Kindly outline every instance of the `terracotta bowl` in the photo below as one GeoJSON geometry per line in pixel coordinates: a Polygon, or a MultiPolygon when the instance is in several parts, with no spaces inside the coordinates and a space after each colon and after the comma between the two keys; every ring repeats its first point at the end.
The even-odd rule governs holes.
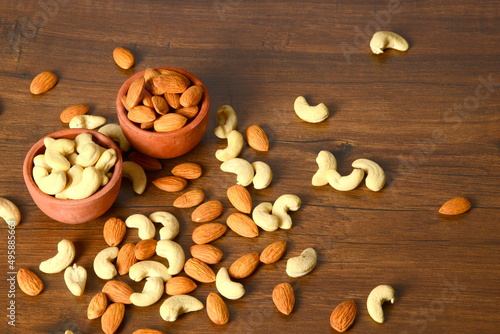
{"type": "Polygon", "coordinates": [[[161,133],[142,129],[127,118],[127,112],[120,100],[121,96],[125,95],[132,82],[139,77],[144,75],[144,71],[139,72],[124,82],[119,91],[116,100],[116,107],[118,118],[124,134],[133,147],[139,151],[149,156],[163,159],[174,158],[182,155],[188,152],[196,146],[201,140],[205,134],[208,122],[209,107],[210,101],[208,92],[202,82],[194,75],[184,70],[170,67],[158,67],[157,69],[166,69],[175,71],[184,75],[190,80],[192,84],[201,85],[204,90],[203,96],[200,105],[200,109],[197,116],[181,129],[169,132],[161,133]]]}
{"type": "Polygon", "coordinates": [[[92,134],[94,141],[102,147],[115,149],[117,156],[117,161],[112,170],[113,174],[108,183],[88,198],[76,200],[68,199],[58,199],[42,192],[35,183],[32,175],[33,163],[33,159],[36,155],[44,153],[45,149],[43,138],[34,144],[27,154],[24,161],[23,168],[23,175],[25,183],[33,200],[40,210],[53,219],[64,223],[73,224],[78,224],[87,222],[99,217],[109,209],[116,199],[120,190],[122,175],[122,160],[121,151],[109,137],[95,131],[84,129],[64,129],[45,136],[57,139],[59,138],[74,139],[79,133],[88,132],[92,134]]]}

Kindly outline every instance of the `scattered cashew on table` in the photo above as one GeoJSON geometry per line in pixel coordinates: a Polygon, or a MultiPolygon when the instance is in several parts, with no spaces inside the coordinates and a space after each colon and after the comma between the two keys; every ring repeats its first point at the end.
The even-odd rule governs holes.
{"type": "Polygon", "coordinates": [[[20,223],[21,219],[21,214],[17,206],[11,201],[5,198],[1,197],[0,198],[0,217],[4,219],[8,226],[16,226],[20,223]]]}

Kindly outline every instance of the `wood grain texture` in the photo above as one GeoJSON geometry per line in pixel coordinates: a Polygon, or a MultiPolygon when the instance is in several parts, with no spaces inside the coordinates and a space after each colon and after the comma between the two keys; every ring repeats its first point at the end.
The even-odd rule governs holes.
{"type": "MultiPolygon", "coordinates": [[[[359,311],[350,333],[495,333],[500,326],[500,241],[500,156],[500,53],[500,9],[498,1],[379,1],[357,0],[267,1],[233,0],[159,1],[25,0],[0,2],[0,171],[0,195],[18,204],[24,218],[15,231],[15,269],[28,268],[40,275],[46,289],[37,297],[28,297],[16,287],[15,298],[9,297],[8,228],[3,224],[0,235],[0,332],[5,333],[62,333],[69,328],[76,333],[100,333],[100,321],[86,319],[87,302],[105,285],[92,270],[94,256],[106,246],[101,229],[107,218],[165,210],[175,214],[182,226],[177,240],[188,254],[193,229],[198,225],[190,221],[191,210],[171,206],[178,194],[162,192],[150,183],[142,196],[134,194],[130,183],[125,180],[116,203],[103,217],[82,225],[69,226],[49,219],[35,206],[24,185],[21,169],[25,153],[40,137],[68,126],[60,122],[59,113],[72,104],[91,105],[90,114],[105,116],[109,122],[117,122],[114,105],[119,86],[131,75],[148,67],[173,66],[192,72],[204,82],[211,96],[211,116],[207,133],[199,145],[183,157],[163,161],[164,170],[147,173],[149,180],[168,175],[177,162],[198,162],[205,172],[200,179],[189,181],[189,188],[203,188],[208,199],[220,199],[226,210],[217,221],[222,222],[234,211],[226,197],[226,189],[235,183],[234,175],[221,172],[214,153],[226,143],[213,135],[218,107],[228,103],[237,111],[240,131],[258,123],[270,137],[270,152],[257,152],[246,146],[240,156],[250,161],[261,160],[270,164],[275,176],[270,188],[259,190],[249,187],[255,204],[289,193],[297,194],[304,204],[293,214],[293,229],[263,232],[255,239],[242,238],[230,230],[214,244],[224,252],[224,259],[212,268],[226,267],[245,253],[258,252],[274,241],[285,240],[289,243],[284,259],[270,265],[260,265],[255,273],[242,281],[247,292],[241,300],[226,301],[232,318],[226,326],[212,325],[204,310],[182,316],[174,323],[165,323],[158,313],[162,300],[146,309],[127,304],[125,319],[118,333],[130,333],[139,328],[155,328],[170,333],[333,333],[328,317],[339,302],[353,299],[359,311]],[[340,174],[350,173],[352,161],[361,157],[375,160],[388,172],[388,185],[377,194],[363,186],[347,193],[309,185],[316,168],[315,157],[320,150],[329,150],[336,155],[340,174]],[[55,253],[58,242],[65,237],[75,242],[76,262],[87,269],[89,277],[84,295],[76,298],[66,288],[62,274],[40,274],[38,264],[55,253]],[[395,305],[384,305],[386,323],[377,325],[369,316],[365,304],[370,290],[380,284],[391,284],[397,293],[395,305]],[[380,55],[371,54],[367,42],[375,30],[392,30],[407,38],[411,48],[405,53],[392,50],[380,55]],[[310,246],[316,249],[320,261],[313,273],[295,280],[285,274],[286,260],[310,246]],[[293,101],[301,94],[312,104],[323,102],[331,109],[330,117],[321,124],[303,123],[293,112],[293,101]],[[287,317],[277,312],[270,296],[275,285],[282,282],[292,283],[296,296],[295,310],[287,317]],[[56,88],[36,97],[29,93],[30,80],[41,71],[53,71],[60,77],[56,88]],[[472,201],[472,211],[456,217],[441,217],[437,211],[446,200],[463,195],[472,201]],[[111,51],[118,46],[129,47],[136,57],[136,66],[124,71],[114,64],[111,51]],[[10,300],[15,302],[15,327],[6,324],[10,300]]],[[[204,303],[208,294],[216,291],[215,284],[201,284],[192,294],[204,303]]],[[[138,243],[137,230],[130,229],[123,243],[138,243]]],[[[131,282],[126,275],[118,277],[140,292],[144,283],[131,282]]]]}

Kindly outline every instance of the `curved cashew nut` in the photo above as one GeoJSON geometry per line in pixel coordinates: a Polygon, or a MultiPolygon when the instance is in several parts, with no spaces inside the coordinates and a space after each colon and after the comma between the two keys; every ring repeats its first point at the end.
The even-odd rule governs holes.
{"type": "Polygon", "coordinates": [[[127,227],[132,228],[138,228],[138,235],[140,239],[144,240],[149,239],[153,239],[155,235],[156,231],[154,225],[149,218],[144,215],[140,214],[133,214],[126,219],[125,223],[127,227]]]}
{"type": "Polygon", "coordinates": [[[329,170],[325,173],[329,184],[335,189],[339,191],[349,191],[354,189],[359,186],[363,179],[364,175],[363,169],[355,168],[350,174],[346,176],[342,176],[335,170],[329,170]]]}
{"type": "Polygon", "coordinates": [[[301,277],[309,273],[313,270],[317,263],[317,255],[316,251],[312,248],[307,248],[302,252],[300,256],[290,258],[287,262],[286,268],[286,272],[288,276],[296,278],[301,277]]]}
{"type": "Polygon", "coordinates": [[[271,214],[273,207],[272,203],[268,202],[263,202],[255,207],[252,213],[252,218],[257,226],[261,227],[264,231],[274,231],[278,229],[279,219],[278,217],[271,214]]]}
{"type": "Polygon", "coordinates": [[[272,209],[272,215],[278,217],[278,226],[283,229],[290,229],[292,225],[292,218],[288,215],[287,211],[296,211],[300,208],[301,202],[300,198],[298,196],[291,194],[286,194],[279,197],[274,203],[272,209]]]}
{"type": "Polygon", "coordinates": [[[134,193],[141,194],[145,191],[147,183],[147,177],[143,167],[136,163],[132,161],[124,161],[122,165],[122,176],[128,179],[132,182],[134,193]]]}
{"type": "Polygon", "coordinates": [[[98,131],[99,132],[109,137],[114,141],[118,143],[121,150],[125,151],[129,151],[131,147],[131,145],[124,135],[121,127],[119,124],[115,124],[111,123],[112,124],[107,124],[101,127],[98,131]]]}
{"type": "Polygon", "coordinates": [[[252,183],[254,175],[254,170],[251,164],[246,160],[239,158],[234,158],[221,163],[220,169],[225,172],[234,173],[237,175],[237,184],[241,185],[245,187],[252,183]]]}
{"type": "Polygon", "coordinates": [[[383,50],[388,48],[395,49],[401,51],[407,51],[409,47],[408,42],[404,38],[397,34],[393,32],[387,31],[377,31],[373,36],[370,42],[370,48],[374,54],[379,54],[383,53],[383,50]]]}
{"type": "Polygon", "coordinates": [[[391,286],[387,285],[379,285],[372,290],[369,295],[367,299],[367,309],[369,314],[373,320],[379,323],[384,323],[384,316],[382,306],[383,303],[387,301],[394,303],[395,297],[395,291],[391,286]]]}
{"type": "Polygon", "coordinates": [[[101,175],[95,167],[88,167],[83,170],[80,182],[79,182],[64,190],[64,194],[67,199],[83,199],[88,197],[95,193],[101,184],[101,175]]]}
{"type": "Polygon", "coordinates": [[[373,161],[366,159],[357,159],[352,163],[352,167],[357,168],[363,169],[367,176],[365,180],[366,187],[375,192],[381,190],[384,186],[386,182],[386,178],[385,173],[379,165],[373,161]]]}
{"type": "Polygon", "coordinates": [[[74,117],[73,117],[70,122],[69,124],[69,128],[76,128],[95,129],[105,124],[106,124],[106,118],[102,117],[103,116],[87,115],[78,115],[74,117]]]}
{"type": "Polygon", "coordinates": [[[101,186],[102,186],[106,185],[109,180],[109,178],[107,174],[111,168],[116,164],[117,158],[116,151],[113,149],[108,149],[103,152],[102,152],[100,157],[98,161],[96,162],[95,167],[100,173],[101,177],[101,186]]]}
{"type": "Polygon", "coordinates": [[[306,100],[302,95],[296,98],[294,105],[294,110],[298,117],[307,122],[312,123],[318,123],[323,121],[328,118],[329,114],[329,110],[323,102],[315,106],[310,106],[306,100]]]}
{"type": "Polygon", "coordinates": [[[235,130],[238,122],[236,113],[232,107],[228,105],[223,105],[218,109],[217,114],[218,121],[219,125],[214,130],[215,134],[218,138],[225,139],[231,131],[235,130]]]}
{"type": "Polygon", "coordinates": [[[72,140],[61,138],[62,139],[57,139],[50,143],[46,149],[45,154],[45,161],[53,170],[66,172],[71,166],[70,162],[64,157],[74,152],[75,146],[75,142],[72,140]]]}
{"type": "Polygon", "coordinates": [[[58,253],[53,257],[47,260],[40,263],[39,268],[43,273],[52,274],[61,272],[69,266],[73,262],[75,255],[75,248],[73,243],[70,240],[64,239],[58,243],[58,253]]]}
{"type": "Polygon", "coordinates": [[[335,156],[330,152],[325,150],[321,150],[318,154],[316,161],[318,168],[317,172],[313,175],[312,180],[312,186],[323,186],[329,184],[325,173],[329,170],[337,170],[337,162],[335,156]]]}
{"type": "Polygon", "coordinates": [[[227,136],[227,147],[224,149],[220,149],[216,151],[215,155],[218,160],[223,162],[233,158],[236,158],[240,153],[243,148],[244,144],[244,140],[242,134],[236,130],[232,130],[227,136]]]}
{"type": "Polygon", "coordinates": [[[253,184],[255,189],[263,189],[268,187],[272,180],[273,176],[273,175],[272,171],[270,167],[267,163],[260,161],[256,161],[252,163],[252,167],[254,168],[255,174],[253,178],[253,184]]]}
{"type": "Polygon", "coordinates": [[[76,185],[81,182],[84,168],[78,165],[75,165],[70,168],[66,174],[67,181],[66,188],[59,192],[55,194],[55,197],[61,199],[68,199],[66,192],[66,190],[71,188],[72,186],[76,185]]]}
{"type": "Polygon", "coordinates": [[[100,157],[101,151],[100,146],[93,142],[90,142],[86,144],[81,148],[81,152],[75,158],[75,164],[85,167],[94,166],[99,159],[100,157]]]}
{"type": "Polygon", "coordinates": [[[58,193],[63,190],[66,186],[66,173],[61,171],[54,171],[50,173],[44,167],[38,166],[34,166],[33,171],[33,178],[39,189],[43,192],[50,195],[54,195],[58,193]]]}
{"type": "Polygon", "coordinates": [[[16,226],[20,223],[21,219],[21,215],[19,210],[17,206],[12,202],[6,198],[0,197],[0,217],[4,219],[8,226],[16,226]]]}
{"type": "Polygon", "coordinates": [[[159,211],[152,213],[149,217],[150,220],[155,223],[160,223],[164,226],[159,230],[160,240],[172,240],[178,235],[179,231],[179,223],[177,219],[173,214],[163,211],[159,211]]]}
{"type": "Polygon", "coordinates": [[[115,267],[112,262],[118,255],[119,250],[118,247],[109,247],[100,251],[96,256],[93,263],[93,267],[96,274],[100,279],[108,280],[112,278],[117,275],[117,271],[115,267]]]}
{"type": "Polygon", "coordinates": [[[222,267],[219,270],[216,276],[216,287],[221,295],[228,299],[235,300],[241,298],[245,293],[244,286],[240,283],[232,281],[226,268],[222,267]]]}
{"type": "Polygon", "coordinates": [[[146,280],[147,280],[141,293],[134,293],[130,295],[130,299],[131,303],[137,306],[143,307],[152,305],[158,301],[162,297],[164,290],[165,285],[162,278],[158,277],[147,277],[146,280]]]}
{"type": "Polygon", "coordinates": [[[47,149],[49,145],[55,141],[56,139],[49,137],[45,137],[43,140],[45,148],[47,149]]]}
{"type": "Polygon", "coordinates": [[[183,269],[185,261],[185,254],[182,247],[177,243],[171,240],[161,240],[157,242],[156,250],[156,254],[161,257],[166,258],[168,262],[168,273],[171,275],[175,275],[181,272],[183,269]]]}
{"type": "Polygon", "coordinates": [[[160,314],[163,320],[170,322],[175,321],[181,314],[200,310],[204,308],[203,303],[194,297],[189,295],[176,295],[169,298],[164,301],[160,308],[160,314]]]}
{"type": "Polygon", "coordinates": [[[140,261],[131,266],[129,270],[129,278],[137,282],[138,282],[147,277],[159,277],[165,282],[171,279],[171,275],[169,274],[166,266],[160,262],[156,261],[146,260],[148,261],[140,261]]]}
{"type": "Polygon", "coordinates": [[[75,149],[77,153],[81,153],[82,148],[87,144],[94,141],[91,133],[85,132],[84,132],[77,135],[74,140],[75,142],[75,149]]]}
{"type": "Polygon", "coordinates": [[[40,154],[36,156],[35,156],[33,160],[34,167],[35,166],[39,166],[44,168],[50,173],[52,170],[52,168],[46,163],[44,154],[40,154]]]}
{"type": "Polygon", "coordinates": [[[72,267],[67,267],[64,273],[64,280],[68,288],[73,295],[77,296],[81,296],[83,293],[85,288],[87,277],[87,272],[85,268],[81,266],[79,266],[75,263],[72,267]]]}

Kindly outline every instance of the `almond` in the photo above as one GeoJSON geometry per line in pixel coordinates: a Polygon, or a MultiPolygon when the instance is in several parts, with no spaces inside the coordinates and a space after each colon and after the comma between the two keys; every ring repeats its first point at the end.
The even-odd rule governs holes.
{"type": "MultiPolygon", "coordinates": [[[[154,86],[153,81],[156,77],[160,76],[160,73],[156,70],[152,68],[147,68],[144,73],[145,85],[145,89],[149,91],[152,91],[152,89],[154,86]]],[[[153,94],[156,95],[158,94],[153,94]]]]}
{"type": "Polygon", "coordinates": [[[191,279],[187,277],[185,277],[177,276],[172,278],[166,282],[165,290],[168,295],[178,295],[187,294],[191,292],[196,289],[197,286],[195,282],[191,279]]]}
{"type": "Polygon", "coordinates": [[[288,283],[281,283],[276,285],[272,293],[272,298],[277,310],[286,315],[289,315],[293,310],[295,302],[295,297],[294,292],[292,286],[288,283]]]}
{"type": "Polygon", "coordinates": [[[158,159],[148,156],[138,151],[133,151],[128,155],[128,159],[140,165],[144,170],[149,171],[155,171],[163,169],[163,167],[161,163],[158,159]]]}
{"type": "Polygon", "coordinates": [[[164,93],[182,93],[189,87],[190,83],[189,79],[183,75],[176,72],[171,71],[167,74],[163,74],[153,79],[153,83],[156,88],[160,91],[164,93]]]}
{"type": "Polygon", "coordinates": [[[158,188],[164,191],[171,192],[175,192],[183,190],[187,185],[187,181],[185,179],[175,176],[167,176],[165,177],[159,178],[153,181],[152,183],[158,188]]]}
{"type": "Polygon", "coordinates": [[[221,202],[217,200],[213,200],[204,203],[199,206],[192,212],[191,217],[192,221],[202,223],[211,221],[215,219],[221,215],[223,211],[223,206],[221,202]]]}
{"type": "Polygon", "coordinates": [[[116,260],[116,269],[120,275],[124,275],[128,273],[131,266],[137,262],[137,259],[135,255],[135,250],[136,246],[132,243],[127,243],[121,247],[118,253],[116,260]]]}
{"type": "Polygon", "coordinates": [[[252,199],[250,194],[244,186],[240,185],[234,185],[227,189],[227,196],[232,205],[238,210],[242,212],[247,214],[251,213],[252,209],[252,199]]]}
{"type": "Polygon", "coordinates": [[[90,107],[86,105],[74,105],[67,108],[61,112],[60,116],[60,120],[64,123],[69,123],[73,117],[77,116],[78,115],[83,115],[87,113],[89,111],[90,107]]]}
{"type": "Polygon", "coordinates": [[[269,141],[267,136],[263,129],[260,126],[256,125],[252,125],[247,129],[246,134],[246,138],[249,146],[258,151],[268,151],[269,149],[269,141]]]}
{"type": "Polygon", "coordinates": [[[145,81],[144,77],[139,77],[132,82],[128,89],[127,94],[126,102],[129,108],[132,108],[138,105],[140,101],[142,101],[143,94],[145,85],[145,81]]]}
{"type": "Polygon", "coordinates": [[[115,62],[120,68],[125,69],[125,70],[130,68],[134,65],[135,61],[135,57],[131,51],[125,48],[121,47],[116,47],[113,51],[113,58],[115,62]]]}
{"type": "Polygon", "coordinates": [[[286,250],[286,241],[277,241],[267,246],[262,252],[260,256],[260,261],[265,264],[270,264],[275,262],[279,260],[284,254],[286,250]]]}
{"type": "Polygon", "coordinates": [[[192,85],[183,92],[180,98],[180,104],[184,107],[193,107],[197,105],[201,101],[203,94],[204,90],[202,86],[198,85],[192,85]]]}
{"type": "Polygon", "coordinates": [[[175,113],[167,113],[154,121],[154,127],[155,131],[160,132],[169,132],[177,130],[182,128],[187,122],[187,118],[179,114],[175,113]]]}
{"type": "Polygon", "coordinates": [[[188,162],[189,163],[182,163],[178,165],[175,166],[171,171],[172,174],[176,176],[181,177],[185,179],[195,179],[199,178],[202,174],[202,170],[200,165],[196,163],[192,163],[188,162]]]}
{"type": "Polygon", "coordinates": [[[191,258],[185,262],[184,266],[184,270],[187,275],[193,279],[203,283],[210,283],[215,282],[215,278],[216,278],[215,274],[211,268],[207,264],[200,260],[195,258],[191,258]]]}
{"type": "Polygon", "coordinates": [[[192,235],[192,240],[197,244],[204,244],[209,243],[221,237],[226,231],[227,226],[219,223],[206,223],[199,226],[193,230],[192,235]]]}
{"type": "Polygon", "coordinates": [[[153,96],[151,99],[153,106],[154,110],[160,115],[164,115],[168,113],[169,111],[169,106],[165,99],[163,97],[159,96],[153,96]]]}
{"type": "Polygon", "coordinates": [[[127,114],[128,119],[133,122],[138,123],[145,123],[152,122],[156,120],[156,115],[154,110],[150,108],[143,105],[138,105],[136,106],[131,108],[130,110],[127,114]]]}
{"type": "Polygon", "coordinates": [[[123,239],[125,235],[127,227],[124,221],[118,218],[112,217],[107,220],[104,225],[103,229],[103,233],[104,239],[107,244],[112,247],[119,245],[123,239]]]}
{"type": "Polygon", "coordinates": [[[152,122],[148,122],[142,123],[140,124],[140,128],[144,130],[152,130],[154,127],[154,121],[150,121],[152,122]]]}
{"type": "Polygon", "coordinates": [[[208,244],[198,244],[190,247],[190,252],[193,257],[198,259],[208,264],[216,264],[221,261],[222,257],[223,257],[223,253],[220,249],[215,246],[208,244]]]}
{"type": "Polygon", "coordinates": [[[470,210],[471,208],[471,204],[469,200],[467,198],[463,197],[457,197],[450,200],[443,204],[439,210],[439,213],[446,215],[458,215],[466,212],[470,210]]]}
{"type": "Polygon", "coordinates": [[[153,97],[149,91],[145,88],[143,91],[142,104],[150,108],[154,109],[153,97]]]}
{"type": "Polygon", "coordinates": [[[181,107],[180,100],[181,95],[179,94],[169,93],[165,93],[164,96],[165,99],[169,105],[171,107],[174,109],[178,109],[181,107]]]}
{"type": "Polygon", "coordinates": [[[356,310],[356,303],[352,300],[351,300],[340,303],[334,310],[331,315],[330,320],[330,324],[332,328],[341,333],[344,332],[351,326],[355,319],[357,311],[356,310]]]}
{"type": "Polygon", "coordinates": [[[179,114],[187,118],[187,119],[191,119],[195,118],[199,111],[199,110],[198,106],[192,106],[194,107],[190,107],[180,108],[175,110],[175,113],[179,114]]]}
{"type": "Polygon", "coordinates": [[[173,202],[173,206],[179,208],[190,208],[198,205],[204,200],[205,196],[203,190],[199,189],[194,189],[185,193],[179,197],[173,202]]]}
{"type": "Polygon", "coordinates": [[[253,238],[258,236],[259,232],[258,228],[254,221],[248,216],[242,213],[237,212],[232,214],[228,217],[226,222],[230,229],[241,236],[249,238],[253,238]]]}
{"type": "Polygon", "coordinates": [[[207,310],[207,314],[211,321],[218,325],[223,325],[229,323],[229,311],[226,304],[223,300],[218,294],[214,293],[210,293],[207,298],[206,303],[207,310]]]}
{"type": "Polygon", "coordinates": [[[105,334],[114,334],[117,330],[122,322],[125,314],[125,308],[124,304],[120,303],[114,303],[109,305],[104,313],[101,318],[101,325],[102,329],[105,334]]]}
{"type": "Polygon", "coordinates": [[[17,281],[20,288],[23,292],[30,296],[35,296],[41,293],[43,289],[43,283],[39,277],[35,273],[28,269],[20,268],[17,273],[17,281]]]}
{"type": "Polygon", "coordinates": [[[159,330],[153,329],[139,329],[135,331],[131,334],[165,334],[167,333],[159,330]]]}
{"type": "Polygon", "coordinates": [[[230,275],[234,278],[238,279],[245,278],[251,275],[256,269],[259,263],[259,253],[249,253],[239,258],[232,263],[228,270],[230,275]]]}
{"type": "Polygon", "coordinates": [[[107,297],[105,293],[101,292],[99,292],[92,298],[89,304],[87,311],[87,316],[90,320],[98,318],[104,313],[107,307],[107,297]]]}
{"type": "Polygon", "coordinates": [[[134,252],[137,259],[138,260],[145,260],[150,258],[156,254],[156,252],[157,240],[153,239],[145,239],[147,240],[142,240],[136,244],[134,252]]]}
{"type": "Polygon", "coordinates": [[[127,95],[122,95],[120,98],[120,100],[124,108],[125,108],[129,113],[131,109],[128,105],[126,101],[127,97],[127,95]]]}
{"type": "Polygon", "coordinates": [[[49,71],[45,71],[38,74],[32,81],[30,87],[30,91],[31,93],[36,95],[44,93],[48,91],[54,87],[57,83],[58,81],[58,77],[54,73],[49,71]]]}
{"type": "Polygon", "coordinates": [[[109,300],[113,302],[127,304],[131,304],[130,295],[134,292],[130,286],[124,282],[116,280],[111,280],[106,282],[102,289],[102,292],[105,293],[109,300]]]}

